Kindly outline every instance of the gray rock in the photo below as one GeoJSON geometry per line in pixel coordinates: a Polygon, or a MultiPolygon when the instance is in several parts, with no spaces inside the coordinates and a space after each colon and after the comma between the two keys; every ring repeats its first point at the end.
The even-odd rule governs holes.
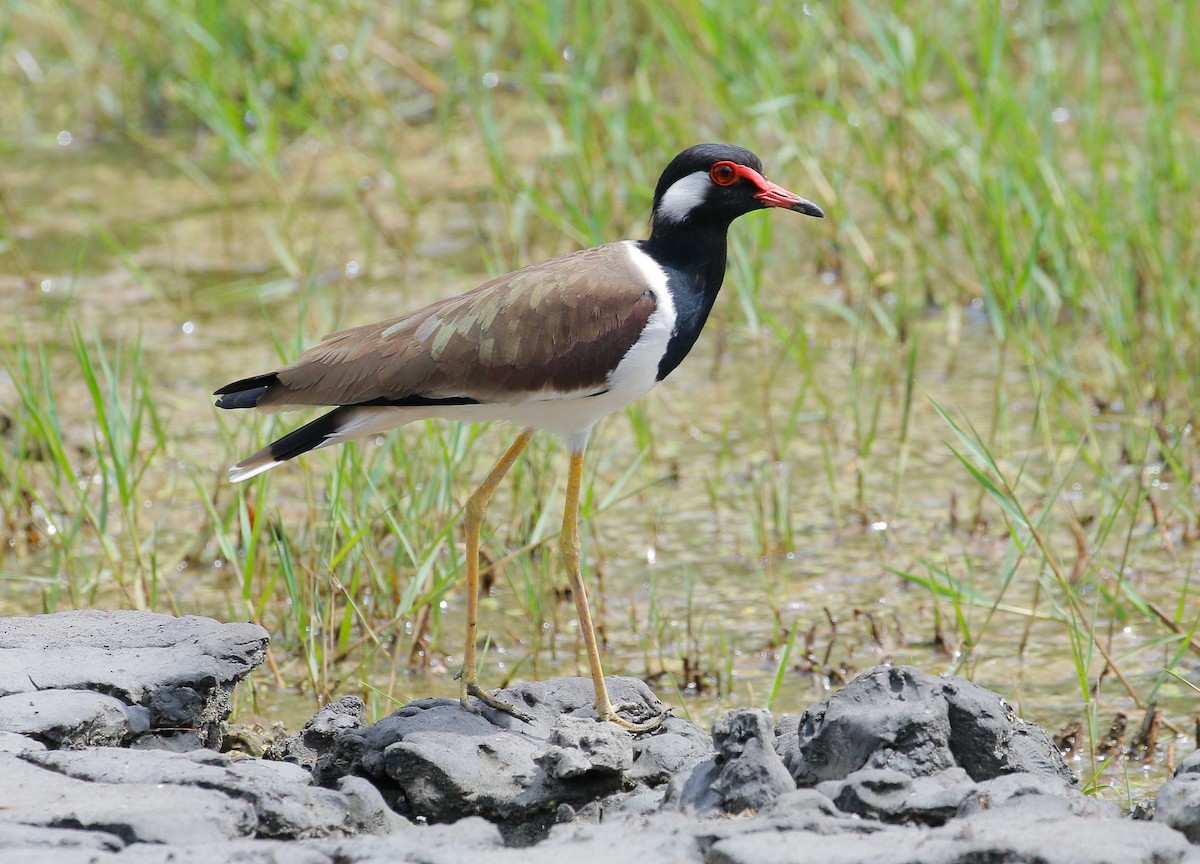
{"type": "Polygon", "coordinates": [[[626,778],[640,786],[653,788],[662,787],[674,777],[687,772],[694,766],[710,758],[713,754],[712,736],[699,726],[679,718],[669,717],[664,723],[660,732],[652,735],[640,735],[633,738],[633,764],[626,778]]]}
{"type": "Polygon", "coordinates": [[[934,864],[932,859],[910,854],[904,858],[902,850],[918,846],[924,838],[921,829],[892,827],[885,831],[848,837],[836,834],[821,834],[802,831],[747,832],[716,840],[704,860],[708,864],[864,864],[898,864],[902,862],[914,864],[934,864]]]}
{"type": "Polygon", "coordinates": [[[553,826],[542,843],[527,849],[504,848],[497,830],[476,819],[382,837],[363,837],[311,842],[339,862],[361,864],[416,860],[438,864],[485,858],[491,864],[611,864],[615,861],[724,862],[728,864],[861,864],[976,864],[980,862],[1035,862],[1047,864],[1175,864],[1195,860],[1183,838],[1163,826],[1075,816],[1066,810],[1029,797],[1014,806],[1018,809],[988,811],[938,827],[885,825],[838,814],[826,798],[812,790],[798,790],[784,795],[754,818],[699,819],[682,813],[661,813],[648,817],[611,819],[596,824],[577,820],[553,826]]]}
{"type": "Polygon", "coordinates": [[[600,723],[577,716],[563,716],[555,724],[551,731],[548,747],[536,756],[535,760],[548,776],[558,781],[571,781],[591,775],[609,774],[618,785],[623,774],[631,769],[633,762],[632,735],[611,723],[600,723]]]}
{"type": "MultiPolygon", "coordinates": [[[[0,864],[225,864],[367,864],[418,861],[441,864],[487,859],[490,864],[608,864],[624,858],[680,862],[797,862],[899,864],[1196,862],[1200,851],[1187,843],[1200,775],[1200,755],[1187,759],[1160,795],[1155,822],[1117,818],[1115,805],[1086,798],[1071,784],[1046,735],[1016,719],[1000,698],[957,679],[934,679],[909,670],[875,670],[799,718],[783,718],[775,729],[767,712],[742,709],[720,717],[710,738],[694,725],[672,717],[654,734],[634,735],[595,720],[590,679],[571,679],[523,685],[500,694],[534,717],[529,725],[497,712],[467,713],[452,699],[421,700],[366,728],[361,701],[349,697],[319,711],[276,761],[231,758],[209,750],[169,752],[202,744],[201,737],[137,731],[167,715],[155,705],[206,704],[218,685],[153,678],[139,648],[111,649],[108,682],[53,692],[31,687],[0,695],[0,717],[41,717],[37,739],[0,730],[0,864]],[[50,706],[93,706],[92,721],[49,722],[50,706]],[[138,749],[45,750],[104,739],[134,740],[138,749]],[[685,797],[693,808],[755,816],[703,818],[676,808],[685,797]],[[388,805],[421,821],[460,821],[439,825],[410,825],[388,805]],[[816,788],[795,789],[796,766],[816,788]],[[148,694],[173,688],[175,696],[161,699],[148,694]]],[[[0,621],[0,683],[22,680],[8,661],[19,656],[29,674],[29,645],[12,649],[14,626],[0,621]]],[[[648,714],[660,708],[646,685],[630,679],[609,679],[614,699],[639,703],[648,714]]],[[[253,651],[227,645],[230,655],[210,654],[210,667],[253,661],[253,651]]],[[[201,627],[208,650],[215,652],[215,632],[201,627]]]]}
{"type": "Polygon", "coordinates": [[[293,842],[269,840],[238,840],[218,844],[157,846],[142,844],[129,847],[109,862],[104,859],[105,864],[340,864],[323,851],[293,842]]]}
{"type": "Polygon", "coordinates": [[[20,848],[8,850],[9,856],[0,850],[0,864],[341,864],[322,851],[286,841],[257,840],[235,840],[226,842],[203,844],[134,844],[121,851],[108,853],[69,848],[20,848]]]}
{"type": "Polygon", "coordinates": [[[0,697],[0,731],[26,736],[51,747],[75,748],[119,744],[148,728],[148,717],[144,709],[128,706],[119,699],[99,693],[83,690],[45,690],[0,697]]]}
{"type": "Polygon", "coordinates": [[[8,849],[0,848],[0,864],[101,864],[101,862],[116,862],[120,860],[114,854],[83,849],[76,847],[66,847],[60,848],[48,847],[22,848],[8,849]]]}
{"type": "MultiPolygon", "coordinates": [[[[697,836],[698,823],[679,814],[661,814],[652,818],[610,820],[597,823],[578,821],[554,826],[545,840],[531,849],[520,850],[521,857],[503,857],[504,864],[547,864],[568,860],[573,864],[613,864],[617,862],[669,862],[673,864],[700,863],[704,861],[704,838],[697,836]]],[[[510,855],[518,850],[508,850],[510,855]]]]}
{"type": "Polygon", "coordinates": [[[976,781],[1023,771],[1072,783],[1076,782],[1045,731],[1016,717],[1011,708],[997,695],[960,678],[935,678],[910,667],[877,667],[860,675],[842,689],[806,711],[796,723],[782,723],[775,743],[798,786],[810,786],[828,780],[840,780],[862,768],[887,768],[912,777],[928,776],[960,766],[976,781]]]}
{"type": "Polygon", "coordinates": [[[722,864],[859,864],[865,860],[877,864],[975,864],[979,862],[1036,862],[1040,864],[1178,864],[1200,860],[1189,848],[1182,837],[1156,825],[1121,820],[1083,817],[1070,813],[1068,801],[1040,796],[1017,799],[1008,807],[985,811],[932,828],[920,826],[886,826],[873,833],[856,835],[789,830],[762,830],[766,825],[716,840],[704,861],[722,864]]]}
{"type": "Polygon", "coordinates": [[[981,861],[985,852],[992,856],[989,860],[1037,860],[1052,864],[1072,864],[1141,862],[1152,863],[1198,860],[1177,835],[1173,837],[1169,832],[1149,823],[1077,812],[1075,799],[1049,796],[1022,796],[1010,800],[1004,806],[953,820],[934,835],[947,849],[945,860],[963,861],[971,852],[981,861]],[[996,853],[1008,854],[1007,859],[996,853]]]}
{"type": "Polygon", "coordinates": [[[362,699],[356,696],[346,696],[324,706],[303,727],[302,734],[307,745],[319,750],[327,749],[336,737],[346,731],[366,726],[366,706],[362,699]]]}
{"type": "Polygon", "coordinates": [[[819,787],[821,792],[829,796],[839,810],[866,818],[897,824],[911,823],[940,826],[956,815],[965,801],[976,792],[978,788],[962,768],[952,768],[927,777],[911,777],[895,770],[866,768],[856,771],[840,782],[827,781],[819,787]]]}
{"type": "MultiPolygon", "coordinates": [[[[807,788],[793,790],[782,795],[761,811],[762,815],[780,822],[785,822],[794,830],[808,830],[820,833],[842,833],[850,816],[839,810],[828,796],[816,790],[807,788]],[[821,828],[828,825],[830,819],[838,826],[835,830],[821,828]]],[[[850,823],[854,833],[869,833],[882,828],[854,818],[850,823]]]]}
{"type": "Polygon", "coordinates": [[[769,712],[762,709],[742,709],[725,713],[714,725],[713,738],[722,768],[713,788],[721,798],[723,810],[730,813],[758,810],[782,795],[795,789],[794,781],[773,747],[773,721],[769,712]]]}
{"type": "Polygon", "coordinates": [[[141,735],[128,745],[131,749],[154,750],[163,750],[176,753],[188,753],[207,749],[204,742],[197,733],[187,731],[183,731],[170,734],[160,734],[154,733],[141,735]]]}
{"type": "Polygon", "coordinates": [[[1153,821],[1155,812],[1155,799],[1147,796],[1144,796],[1134,801],[1130,810],[1129,817],[1134,820],[1145,821],[1153,821]]]}
{"type": "Polygon", "coordinates": [[[256,624],[222,624],[211,619],[191,616],[180,618],[145,612],[128,611],[106,612],[83,610],[28,617],[0,619],[0,696],[50,690],[88,690],[113,696],[128,705],[146,708],[149,728],[158,729],[197,729],[210,747],[220,742],[220,723],[229,716],[232,687],[264,659],[269,634],[256,624]]]}
{"type": "MultiPolygon", "coordinates": [[[[412,703],[371,726],[342,733],[330,752],[317,758],[313,774],[323,786],[355,773],[369,778],[379,787],[390,806],[409,818],[443,822],[478,814],[502,826],[508,843],[527,844],[543,836],[557,820],[561,804],[577,810],[594,802],[660,782],[670,765],[685,762],[696,749],[691,725],[672,717],[654,734],[633,736],[613,725],[596,723],[591,679],[572,678],[523,684],[496,694],[532,716],[529,724],[485,707],[480,715],[464,711],[456,699],[427,699],[412,703]],[[678,736],[674,746],[654,741],[678,736]],[[639,768],[643,755],[648,765],[639,768]]],[[[611,678],[608,686],[614,701],[639,703],[646,715],[661,712],[661,705],[646,685],[637,679],[611,678]]]]}
{"type": "Polygon", "coordinates": [[[1175,777],[1186,775],[1200,775],[1200,749],[1198,749],[1183,760],[1177,767],[1173,775],[1175,777]]]}
{"type": "Polygon", "coordinates": [[[1155,802],[1153,820],[1163,823],[1180,832],[1192,843],[1200,845],[1200,751],[1195,751],[1180,764],[1173,775],[1160,790],[1155,802]]]}
{"type": "Polygon", "coordinates": [[[861,835],[887,830],[882,826],[838,814],[827,799],[810,790],[793,791],[774,802],[758,818],[701,818],[678,812],[665,812],[642,818],[624,818],[592,823],[578,821],[553,827],[547,839],[531,849],[521,850],[521,857],[489,856],[490,861],[518,864],[557,864],[566,858],[574,864],[611,864],[615,861],[702,862],[711,860],[711,850],[722,841],[745,835],[771,835],[789,831],[795,844],[809,844],[817,836],[837,836],[849,848],[854,848],[861,835]]]}
{"type": "MultiPolygon", "coordinates": [[[[1077,787],[1078,780],[1066,765],[1051,736],[1038,725],[1020,719],[1009,704],[997,694],[962,678],[924,676],[931,685],[940,685],[947,704],[950,727],[949,745],[957,764],[966,770],[974,780],[981,781],[1011,773],[1026,772],[1077,787]]],[[[909,666],[909,671],[919,675],[923,674],[909,666]]]]}
{"type": "Polygon", "coordinates": [[[1022,772],[1000,776],[977,784],[973,793],[965,798],[958,812],[957,816],[966,816],[983,810],[1006,806],[1015,800],[1028,796],[1048,796],[1068,802],[1072,815],[1111,818],[1120,818],[1122,814],[1119,806],[1114,802],[1094,798],[1082,794],[1077,788],[1066,785],[1059,780],[1022,772]]]}
{"type": "Polygon", "coordinates": [[[757,810],[770,804],[782,795],[795,790],[795,783],[774,748],[774,725],[770,713],[761,709],[740,709],[724,713],[715,723],[712,736],[717,755],[698,764],[688,774],[680,774],[667,793],[666,804],[701,813],[719,811],[734,814],[757,810]]]}
{"type": "Polygon", "coordinates": [[[384,834],[410,827],[412,823],[389,808],[377,788],[364,778],[356,776],[347,776],[340,779],[337,784],[337,789],[347,800],[352,818],[359,829],[364,833],[384,834]]]}
{"type": "Polygon", "coordinates": [[[51,828],[4,821],[0,821],[0,853],[4,850],[23,850],[31,852],[35,850],[56,850],[77,849],[90,852],[104,852],[120,850],[125,844],[112,833],[65,828],[51,828]]]}
{"type": "Polygon", "coordinates": [[[669,785],[663,800],[664,808],[694,812],[698,814],[709,814],[723,811],[721,795],[716,791],[716,785],[721,773],[722,765],[718,763],[717,758],[713,756],[674,778],[669,785]]]}
{"type": "Polygon", "coordinates": [[[512,864],[536,860],[533,849],[506,849],[498,828],[481,818],[470,817],[448,825],[430,825],[384,836],[366,836],[337,841],[309,841],[309,847],[323,852],[339,864],[396,864],[400,862],[420,862],[424,864],[462,864],[466,862],[487,862],[491,864],[512,864]]]}
{"type": "Polygon", "coordinates": [[[355,696],[346,696],[324,706],[304,726],[299,735],[288,737],[270,745],[264,754],[267,759],[289,762],[311,768],[319,756],[331,752],[338,737],[343,733],[361,728],[366,725],[366,707],[362,699],[355,696]]]}
{"type": "Polygon", "coordinates": [[[46,749],[45,745],[22,734],[0,730],[0,753],[20,753],[30,750],[42,750],[46,749]]]}
{"type": "MultiPolygon", "coordinates": [[[[68,777],[9,754],[0,754],[0,822],[20,825],[78,829],[112,835],[122,845],[136,842],[202,844],[248,836],[257,822],[250,804],[211,790],[164,785],[92,783],[68,777]]],[[[88,751],[64,752],[57,755],[83,755],[88,751]]],[[[31,751],[25,757],[51,755],[31,751]]]]}
{"type": "Polygon", "coordinates": [[[160,750],[131,750],[107,747],[78,751],[51,751],[24,754],[26,760],[67,777],[96,784],[116,784],[146,787],[184,787],[202,791],[211,791],[248,804],[253,808],[254,821],[245,833],[260,837],[288,839],[351,833],[377,826],[376,814],[367,814],[369,824],[359,823],[358,813],[346,796],[336,791],[314,787],[308,772],[296,765],[252,759],[235,760],[209,751],[181,754],[160,750]]]}

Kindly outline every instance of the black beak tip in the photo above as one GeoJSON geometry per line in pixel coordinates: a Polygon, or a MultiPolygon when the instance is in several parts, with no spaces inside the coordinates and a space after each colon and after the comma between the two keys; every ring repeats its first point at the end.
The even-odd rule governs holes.
{"type": "Polygon", "coordinates": [[[816,218],[825,218],[825,213],[820,207],[813,203],[803,199],[790,207],[790,209],[801,214],[816,218]]]}

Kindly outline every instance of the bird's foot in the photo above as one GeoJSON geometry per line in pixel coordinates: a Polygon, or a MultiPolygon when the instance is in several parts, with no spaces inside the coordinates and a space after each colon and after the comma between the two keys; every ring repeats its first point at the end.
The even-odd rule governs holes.
{"type": "Polygon", "coordinates": [[[532,723],[534,718],[510,704],[498,699],[492,694],[481,688],[474,682],[467,682],[463,684],[460,702],[463,708],[471,713],[480,714],[478,707],[471,701],[471,697],[478,699],[490,708],[507,714],[527,723],[532,723]]]}
{"type": "Polygon", "coordinates": [[[648,720],[641,722],[634,722],[619,715],[623,711],[640,713],[646,709],[645,705],[633,702],[610,705],[605,709],[597,709],[600,721],[612,722],[622,728],[633,733],[649,732],[658,729],[671,714],[669,709],[665,710],[648,720]]]}

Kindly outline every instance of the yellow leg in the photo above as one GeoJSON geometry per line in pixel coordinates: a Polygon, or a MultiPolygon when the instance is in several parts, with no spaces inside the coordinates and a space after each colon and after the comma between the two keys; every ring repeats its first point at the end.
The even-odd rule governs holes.
{"type": "Polygon", "coordinates": [[[534,431],[527,429],[522,431],[484,480],[468,499],[465,510],[467,583],[466,588],[466,638],[461,676],[460,702],[466,710],[478,713],[469,697],[476,697],[491,707],[527,721],[531,718],[512,706],[499,700],[477,685],[476,645],[478,636],[479,557],[481,528],[488,505],[498,485],[530,441],[534,431]]]}
{"type": "Polygon", "coordinates": [[[581,546],[578,529],[579,503],[584,455],[581,451],[571,453],[562,532],[560,536],[560,550],[567,573],[575,603],[593,680],[596,700],[595,707],[601,721],[610,721],[633,732],[649,731],[661,725],[666,715],[661,715],[645,723],[634,723],[618,715],[618,711],[632,706],[614,706],[608,695],[581,570],[581,546]]]}

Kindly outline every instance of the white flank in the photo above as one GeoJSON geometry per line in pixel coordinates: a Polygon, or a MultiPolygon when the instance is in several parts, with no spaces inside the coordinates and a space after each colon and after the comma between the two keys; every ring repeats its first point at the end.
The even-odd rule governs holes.
{"type": "Polygon", "coordinates": [[[633,242],[626,243],[634,264],[643,272],[648,288],[655,295],[656,307],[638,339],[609,377],[610,389],[627,396],[622,404],[630,402],[644,394],[657,383],[658,368],[675,328],[677,314],[669,288],[667,274],[660,265],[633,242]]]}
{"type": "Polygon", "coordinates": [[[712,182],[705,171],[697,171],[674,182],[665,192],[655,213],[655,217],[674,223],[683,222],[693,210],[704,202],[712,182]]]}

